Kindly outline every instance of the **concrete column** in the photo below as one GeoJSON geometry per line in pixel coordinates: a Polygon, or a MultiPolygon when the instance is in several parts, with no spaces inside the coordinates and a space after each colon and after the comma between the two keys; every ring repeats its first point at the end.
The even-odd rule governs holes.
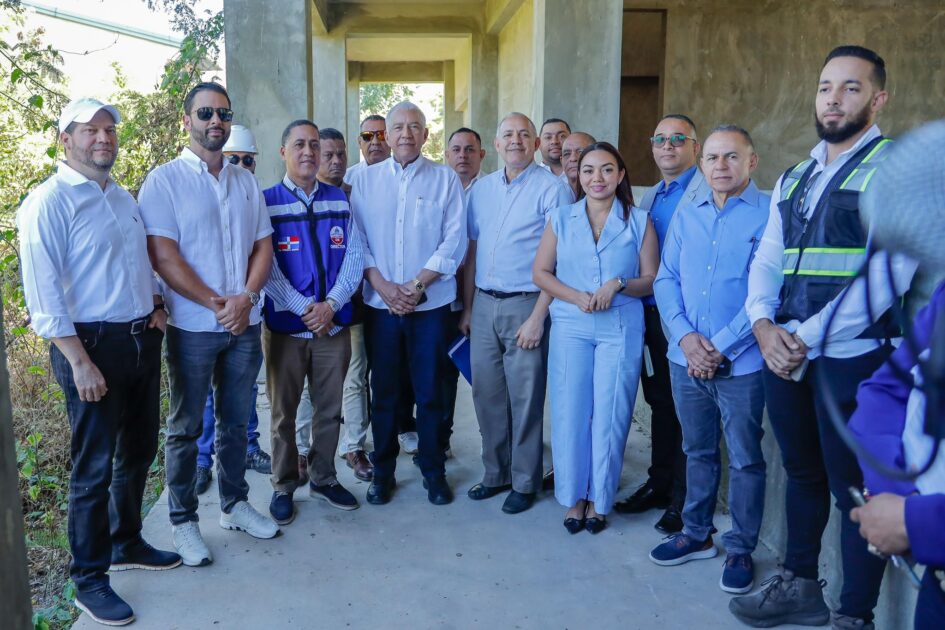
{"type": "Polygon", "coordinates": [[[480,133],[487,152],[482,167],[484,172],[491,172],[497,169],[497,159],[492,144],[498,122],[498,40],[497,36],[481,33],[473,33],[470,66],[470,84],[468,104],[464,117],[464,124],[480,133]]]}
{"type": "Polygon", "coordinates": [[[348,94],[349,84],[347,75],[346,42],[344,34],[336,32],[323,35],[315,34],[312,39],[312,83],[315,94],[313,106],[313,119],[319,126],[335,128],[341,130],[347,129],[348,109],[348,94]]]}
{"type": "Polygon", "coordinates": [[[456,110],[456,94],[455,63],[447,60],[444,64],[444,124],[445,136],[444,140],[448,140],[450,134],[458,128],[465,126],[463,112],[456,110]]]}
{"type": "Polygon", "coordinates": [[[540,96],[536,104],[536,125],[549,116],[567,120],[573,129],[589,132],[597,138],[616,143],[618,139],[620,94],[620,72],[622,33],[622,3],[609,0],[589,0],[585,3],[568,0],[535,0],[535,92],[540,96]]]}
{"type": "Polygon", "coordinates": [[[337,128],[345,134],[349,166],[355,164],[361,160],[357,136],[360,131],[360,64],[356,62],[348,62],[347,92],[347,115],[346,126],[337,128]]]}
{"type": "Polygon", "coordinates": [[[293,119],[312,116],[311,0],[282,0],[276,12],[266,4],[248,0],[224,0],[227,86],[235,112],[234,122],[248,126],[254,133],[259,151],[256,174],[262,186],[268,186],[282,177],[283,169],[278,150],[283,128],[293,119]]]}

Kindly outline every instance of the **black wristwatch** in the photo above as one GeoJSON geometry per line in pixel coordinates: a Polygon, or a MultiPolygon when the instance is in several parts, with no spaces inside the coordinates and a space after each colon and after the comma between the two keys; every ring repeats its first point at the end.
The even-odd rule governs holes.
{"type": "Polygon", "coordinates": [[[166,306],[164,302],[159,302],[161,303],[154,304],[153,308],[152,313],[159,310],[165,310],[166,312],[166,306]]]}

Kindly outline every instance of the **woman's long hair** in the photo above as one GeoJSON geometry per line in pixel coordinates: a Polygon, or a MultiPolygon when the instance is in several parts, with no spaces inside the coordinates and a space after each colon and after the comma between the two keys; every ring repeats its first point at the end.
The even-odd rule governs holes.
{"type": "MultiPolygon", "coordinates": [[[[629,219],[631,207],[634,205],[632,190],[629,180],[629,176],[623,159],[617,148],[608,142],[597,142],[590,145],[583,150],[579,161],[578,170],[579,184],[581,167],[586,156],[593,151],[600,150],[609,153],[615,160],[619,171],[624,171],[624,178],[617,186],[615,193],[616,198],[619,200],[623,208],[623,220],[625,221],[629,219]]],[[[578,200],[583,199],[586,195],[583,187],[579,185],[578,198],[578,200]]]]}

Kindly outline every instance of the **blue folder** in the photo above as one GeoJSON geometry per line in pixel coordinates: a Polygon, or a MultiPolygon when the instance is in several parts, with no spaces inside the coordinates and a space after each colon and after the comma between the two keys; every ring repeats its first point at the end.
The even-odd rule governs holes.
{"type": "Polygon", "coordinates": [[[450,344],[448,354],[451,359],[467,381],[471,385],[471,374],[470,351],[469,338],[461,335],[450,344]]]}

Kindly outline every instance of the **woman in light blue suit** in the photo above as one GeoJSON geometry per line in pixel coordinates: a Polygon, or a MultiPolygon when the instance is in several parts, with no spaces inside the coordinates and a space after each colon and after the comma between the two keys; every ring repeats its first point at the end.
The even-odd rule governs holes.
{"type": "Polygon", "coordinates": [[[641,297],[650,295],[659,262],[657,235],[645,212],[632,206],[632,194],[622,157],[610,143],[600,142],[586,148],[578,165],[582,197],[577,203],[554,210],[544,232],[533,268],[535,284],[554,298],[550,309],[552,320],[548,368],[552,413],[552,450],[555,475],[555,497],[568,509],[563,526],[573,534],[585,528],[595,534],[606,527],[606,516],[614,502],[639,381],[643,348],[644,321],[641,297]]]}

